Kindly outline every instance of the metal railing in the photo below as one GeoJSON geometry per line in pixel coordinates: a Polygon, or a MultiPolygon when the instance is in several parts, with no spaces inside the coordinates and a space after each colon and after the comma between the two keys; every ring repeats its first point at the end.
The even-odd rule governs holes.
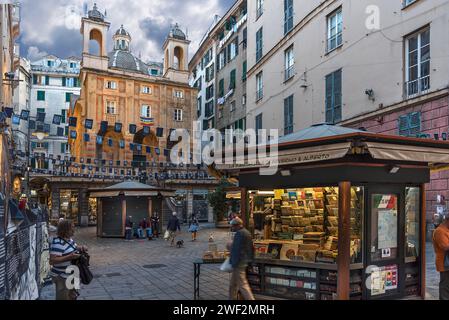
{"type": "Polygon", "coordinates": [[[407,97],[411,97],[417,95],[425,93],[429,90],[430,90],[430,75],[427,76],[423,77],[422,77],[418,79],[406,82],[405,85],[405,92],[407,97]]]}
{"type": "Polygon", "coordinates": [[[284,71],[284,81],[286,81],[293,77],[295,74],[295,69],[293,64],[292,66],[291,66],[284,71]]]}

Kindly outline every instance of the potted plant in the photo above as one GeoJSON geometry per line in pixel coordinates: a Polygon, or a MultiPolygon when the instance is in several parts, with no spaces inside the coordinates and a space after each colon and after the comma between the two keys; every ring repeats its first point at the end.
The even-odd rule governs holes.
{"type": "Polygon", "coordinates": [[[208,194],[208,201],[213,210],[214,214],[215,222],[218,227],[224,226],[228,227],[226,219],[226,215],[228,211],[229,206],[227,202],[225,189],[229,184],[224,180],[222,180],[215,190],[214,192],[208,194]]]}

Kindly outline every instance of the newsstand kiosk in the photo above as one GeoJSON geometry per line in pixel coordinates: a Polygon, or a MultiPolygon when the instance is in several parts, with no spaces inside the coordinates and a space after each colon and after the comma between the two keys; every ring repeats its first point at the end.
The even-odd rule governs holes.
{"type": "Polygon", "coordinates": [[[430,182],[430,170],[444,170],[449,162],[449,142],[381,135],[334,126],[320,125],[281,138],[278,145],[278,157],[279,169],[275,175],[260,175],[260,164],[218,164],[214,167],[225,176],[238,179],[241,190],[241,203],[242,215],[248,228],[253,232],[256,259],[248,269],[248,278],[255,294],[262,297],[289,299],[331,300],[364,299],[396,299],[425,296],[425,273],[426,183],[430,182]]]}

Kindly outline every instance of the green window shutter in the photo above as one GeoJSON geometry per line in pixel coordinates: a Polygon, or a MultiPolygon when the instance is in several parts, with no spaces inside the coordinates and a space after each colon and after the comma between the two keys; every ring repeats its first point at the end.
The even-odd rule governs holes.
{"type": "Polygon", "coordinates": [[[50,80],[49,76],[45,76],[45,85],[47,85],[48,86],[50,81],[48,80],[50,80]]]}
{"type": "Polygon", "coordinates": [[[35,158],[31,158],[31,166],[32,168],[36,168],[36,162],[35,158]]]}
{"type": "Polygon", "coordinates": [[[38,76],[37,75],[33,75],[33,84],[36,85],[38,84],[38,76]]]}
{"type": "Polygon", "coordinates": [[[244,61],[243,64],[242,79],[244,81],[246,81],[247,77],[247,61],[244,61]]]}
{"type": "Polygon", "coordinates": [[[230,82],[229,89],[232,90],[230,89],[235,89],[236,85],[236,71],[235,69],[231,71],[230,76],[230,82]]]}
{"type": "Polygon", "coordinates": [[[61,143],[61,148],[60,152],[64,154],[66,150],[66,144],[65,143],[61,143]]]}
{"type": "Polygon", "coordinates": [[[65,128],[65,136],[68,136],[69,132],[69,128],[67,125],[65,128]]]}
{"type": "Polygon", "coordinates": [[[219,83],[219,96],[222,97],[224,96],[224,79],[221,79],[219,83]]]}
{"type": "Polygon", "coordinates": [[[43,108],[37,108],[37,113],[45,113],[45,109],[43,108]]]}
{"type": "Polygon", "coordinates": [[[404,115],[399,117],[398,121],[399,135],[404,136],[408,136],[409,134],[409,117],[408,115],[404,115]]]}
{"type": "Polygon", "coordinates": [[[37,91],[37,100],[40,101],[45,101],[45,91],[37,91]]]}
{"type": "Polygon", "coordinates": [[[72,93],[66,93],[66,102],[70,102],[71,100],[72,93]]]}
{"type": "Polygon", "coordinates": [[[66,87],[66,85],[67,81],[65,80],[67,80],[66,77],[63,77],[62,80],[62,86],[65,87],[66,87]]]}
{"type": "Polygon", "coordinates": [[[31,144],[31,148],[34,149],[35,149],[37,145],[36,142],[32,142],[31,144]]]}
{"type": "Polygon", "coordinates": [[[419,136],[421,132],[421,113],[419,112],[414,112],[409,115],[409,135],[414,136],[419,136]]]}
{"type": "Polygon", "coordinates": [[[66,112],[67,112],[66,110],[62,110],[61,122],[64,123],[66,123],[66,112]]]}
{"type": "Polygon", "coordinates": [[[44,142],[43,145],[44,149],[48,149],[49,147],[49,143],[48,142],[44,142]]]}
{"type": "Polygon", "coordinates": [[[75,77],[74,80],[74,86],[76,87],[80,87],[80,83],[79,78],[75,77]]]}

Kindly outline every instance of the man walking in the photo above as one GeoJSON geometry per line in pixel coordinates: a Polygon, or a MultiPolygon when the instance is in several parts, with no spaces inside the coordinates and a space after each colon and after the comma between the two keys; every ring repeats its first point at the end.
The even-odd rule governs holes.
{"type": "Polygon", "coordinates": [[[151,218],[151,224],[152,230],[154,237],[160,238],[159,237],[159,218],[157,212],[155,212],[151,218]]]}
{"type": "Polygon", "coordinates": [[[445,215],[441,224],[435,229],[433,236],[433,244],[436,256],[436,270],[440,273],[439,294],[439,300],[449,300],[449,266],[445,265],[445,258],[446,254],[449,250],[449,215],[445,215]]]}
{"type": "Polygon", "coordinates": [[[230,289],[229,296],[230,300],[237,300],[239,291],[246,300],[255,300],[247,279],[246,272],[248,265],[248,263],[252,261],[254,257],[253,241],[250,233],[243,225],[243,221],[237,217],[230,222],[231,226],[231,231],[236,233],[232,244],[230,247],[230,262],[233,268],[230,284],[230,289]]]}
{"type": "Polygon", "coordinates": [[[176,236],[176,232],[181,230],[179,219],[177,217],[177,213],[175,212],[173,212],[172,217],[170,217],[167,227],[167,229],[169,232],[169,236],[168,240],[170,241],[172,247],[174,244],[176,236]]]}

